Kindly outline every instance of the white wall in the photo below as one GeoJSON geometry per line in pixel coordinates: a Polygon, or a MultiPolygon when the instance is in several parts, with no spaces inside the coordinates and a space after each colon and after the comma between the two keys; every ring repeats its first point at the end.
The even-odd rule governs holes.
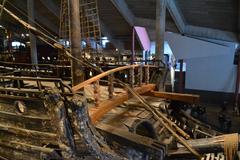
{"type": "Polygon", "coordinates": [[[222,92],[234,92],[235,83],[236,75],[236,66],[233,65],[234,56],[236,44],[232,43],[228,43],[220,41],[216,41],[208,42],[205,40],[196,39],[187,37],[172,33],[166,33],[166,38],[177,60],[178,59],[184,59],[187,65],[186,76],[186,84],[185,88],[190,89],[202,90],[222,92]]]}

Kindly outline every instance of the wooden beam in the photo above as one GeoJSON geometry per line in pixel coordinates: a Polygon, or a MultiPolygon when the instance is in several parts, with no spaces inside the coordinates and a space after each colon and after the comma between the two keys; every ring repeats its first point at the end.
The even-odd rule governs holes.
{"type": "MultiPolygon", "coordinates": [[[[135,147],[140,148],[145,152],[151,150],[155,151],[156,152],[165,151],[166,144],[163,143],[154,139],[143,136],[136,134],[130,132],[126,130],[120,129],[117,126],[115,127],[101,123],[99,123],[96,127],[97,129],[106,134],[110,136],[107,137],[116,137],[118,138],[113,138],[117,141],[121,143],[122,143],[123,147],[125,145],[134,145],[131,147],[135,147]],[[125,142],[125,139],[127,143],[123,143],[125,142]]],[[[162,156],[164,156],[163,154],[162,156]]]]}
{"type": "Polygon", "coordinates": [[[17,135],[19,135],[33,138],[35,137],[39,137],[37,138],[42,140],[46,139],[57,139],[57,135],[53,133],[46,132],[42,132],[33,130],[24,129],[22,128],[9,125],[0,124],[0,131],[3,131],[17,135]]]}
{"type": "MultiPolygon", "coordinates": [[[[114,108],[122,104],[126,101],[132,97],[132,96],[127,93],[122,93],[116,96],[111,99],[102,102],[97,106],[99,107],[91,107],[89,110],[90,117],[92,121],[93,124],[95,124],[107,113],[114,108]]],[[[137,93],[141,95],[142,94],[146,93],[155,89],[156,87],[156,85],[154,84],[147,84],[149,85],[144,85],[141,87],[137,87],[133,89],[137,92],[137,93]]]]}
{"type": "MultiPolygon", "coordinates": [[[[196,149],[201,153],[215,153],[224,152],[224,137],[228,137],[233,135],[231,134],[227,134],[225,135],[218,136],[211,138],[205,138],[192,140],[188,140],[187,143],[191,145],[192,147],[196,149]]],[[[169,150],[168,155],[171,156],[189,155],[191,154],[183,145],[179,144],[177,144],[177,148],[179,149],[173,150],[169,150]]],[[[238,144],[240,144],[240,140],[238,137],[238,144]]],[[[240,149],[240,147],[237,148],[240,149]]]]}
{"type": "Polygon", "coordinates": [[[193,104],[199,103],[200,99],[200,96],[198,95],[186,94],[172,93],[168,92],[164,92],[150,91],[143,95],[149,96],[161,98],[165,98],[171,100],[179,101],[188,103],[193,104]]]}

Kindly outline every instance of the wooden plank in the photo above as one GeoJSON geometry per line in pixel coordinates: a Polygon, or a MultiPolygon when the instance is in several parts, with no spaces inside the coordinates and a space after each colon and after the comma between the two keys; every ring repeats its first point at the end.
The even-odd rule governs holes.
{"type": "Polygon", "coordinates": [[[54,149],[42,147],[32,145],[24,143],[14,141],[10,141],[0,140],[0,146],[5,146],[11,148],[15,150],[19,150],[27,152],[34,152],[34,153],[38,152],[42,153],[53,154],[55,152],[54,149]]]}
{"type": "Polygon", "coordinates": [[[176,93],[164,92],[150,91],[143,95],[155,97],[168,99],[171,100],[179,101],[188,103],[192,104],[196,104],[200,102],[200,97],[199,95],[185,94],[176,93]]]}
{"type": "Polygon", "coordinates": [[[38,137],[40,139],[57,139],[57,135],[53,133],[43,132],[31,130],[21,128],[13,126],[2,124],[0,124],[0,131],[5,131],[13,134],[25,136],[30,137],[38,137]]]}
{"type": "Polygon", "coordinates": [[[150,148],[156,150],[160,150],[164,148],[162,147],[167,147],[165,146],[167,145],[159,141],[147,137],[132,133],[128,131],[126,131],[122,129],[101,123],[99,123],[96,127],[98,130],[103,131],[109,134],[114,135],[120,138],[122,138],[134,143],[143,147],[143,149],[150,148]]]}
{"type": "MultiPolygon", "coordinates": [[[[92,122],[92,123],[96,124],[97,121],[101,119],[104,115],[105,114],[114,108],[122,104],[130,98],[132,96],[127,93],[122,93],[118,95],[109,100],[104,101],[100,103],[98,107],[91,107],[89,110],[90,115],[92,122]]],[[[150,91],[155,89],[156,87],[156,85],[154,84],[147,84],[149,85],[144,85],[141,87],[137,87],[133,89],[139,94],[143,94],[150,91]]]]}
{"type": "Polygon", "coordinates": [[[14,119],[16,121],[35,121],[33,120],[40,121],[50,121],[51,119],[46,115],[39,115],[39,117],[35,116],[27,115],[21,115],[14,113],[7,112],[3,111],[0,111],[0,116],[1,118],[10,119],[14,119]]]}
{"type": "MultiPolygon", "coordinates": [[[[223,152],[224,150],[224,137],[227,136],[231,136],[231,134],[225,134],[227,135],[218,136],[211,138],[205,138],[201,139],[189,140],[186,142],[189,144],[194,148],[196,149],[201,153],[216,153],[223,152]]],[[[177,147],[179,149],[173,150],[169,150],[168,155],[171,156],[189,155],[191,155],[191,154],[185,147],[180,144],[178,144],[177,147]]],[[[240,138],[238,141],[239,145],[240,143],[240,138]]],[[[237,148],[240,149],[240,146],[237,148]]]]}

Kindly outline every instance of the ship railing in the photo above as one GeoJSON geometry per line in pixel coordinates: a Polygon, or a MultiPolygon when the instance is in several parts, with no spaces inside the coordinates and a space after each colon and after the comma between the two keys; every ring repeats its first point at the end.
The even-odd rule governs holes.
{"type": "Polygon", "coordinates": [[[63,79],[55,78],[48,78],[30,77],[26,77],[6,76],[0,76],[0,98],[4,98],[19,99],[37,100],[41,99],[42,92],[43,93],[56,88],[60,94],[64,96],[68,96],[72,95],[72,91],[70,87],[61,80],[63,79]]]}
{"type": "Polygon", "coordinates": [[[127,84],[132,88],[136,87],[140,87],[143,85],[151,84],[150,83],[151,70],[159,69],[159,67],[151,65],[144,65],[140,64],[138,65],[132,65],[124,66],[112,69],[95,76],[90,78],[87,80],[77,85],[72,88],[74,94],[75,93],[80,92],[85,88],[83,87],[91,86],[93,87],[94,99],[95,106],[98,106],[100,102],[100,96],[101,98],[100,89],[100,84],[103,84],[103,82],[107,82],[107,93],[109,100],[113,99],[114,95],[114,90],[115,86],[119,86],[121,85],[116,82],[115,81],[115,77],[116,78],[127,84]]]}
{"type": "Polygon", "coordinates": [[[66,80],[71,80],[71,74],[68,73],[71,73],[71,66],[60,65],[46,64],[36,64],[20,63],[6,62],[0,61],[0,69],[2,69],[8,71],[10,72],[8,73],[13,73],[13,75],[22,76],[36,77],[51,78],[57,78],[61,77],[61,79],[66,80]]]}

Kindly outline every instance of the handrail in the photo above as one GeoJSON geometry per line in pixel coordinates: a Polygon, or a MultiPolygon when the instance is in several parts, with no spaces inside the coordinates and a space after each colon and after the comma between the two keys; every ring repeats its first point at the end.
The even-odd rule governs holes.
{"type": "Polygon", "coordinates": [[[0,79],[4,79],[15,80],[19,80],[34,81],[38,81],[53,82],[59,82],[63,80],[59,78],[47,78],[33,77],[24,77],[10,76],[0,76],[0,79]]]}
{"type": "Polygon", "coordinates": [[[148,65],[144,65],[138,64],[140,65],[131,65],[115,68],[102,73],[85,81],[73,87],[72,86],[72,91],[75,92],[76,92],[81,89],[85,87],[83,86],[90,85],[92,83],[97,81],[100,80],[100,79],[110,75],[111,74],[121,71],[129,69],[133,69],[139,67],[148,67],[150,68],[155,67],[157,66],[148,65]]]}
{"type": "Polygon", "coordinates": [[[83,87],[103,78],[113,73],[124,70],[134,68],[141,66],[142,65],[128,65],[130,66],[125,66],[112,69],[102,73],[83,82],[73,87],[72,88],[73,92],[75,92],[83,88],[83,87]]]}
{"type": "Polygon", "coordinates": [[[24,63],[20,63],[10,62],[0,61],[0,64],[2,64],[14,66],[30,66],[34,67],[32,66],[46,67],[53,67],[51,68],[57,67],[55,65],[51,64],[34,64],[24,63]]]}

